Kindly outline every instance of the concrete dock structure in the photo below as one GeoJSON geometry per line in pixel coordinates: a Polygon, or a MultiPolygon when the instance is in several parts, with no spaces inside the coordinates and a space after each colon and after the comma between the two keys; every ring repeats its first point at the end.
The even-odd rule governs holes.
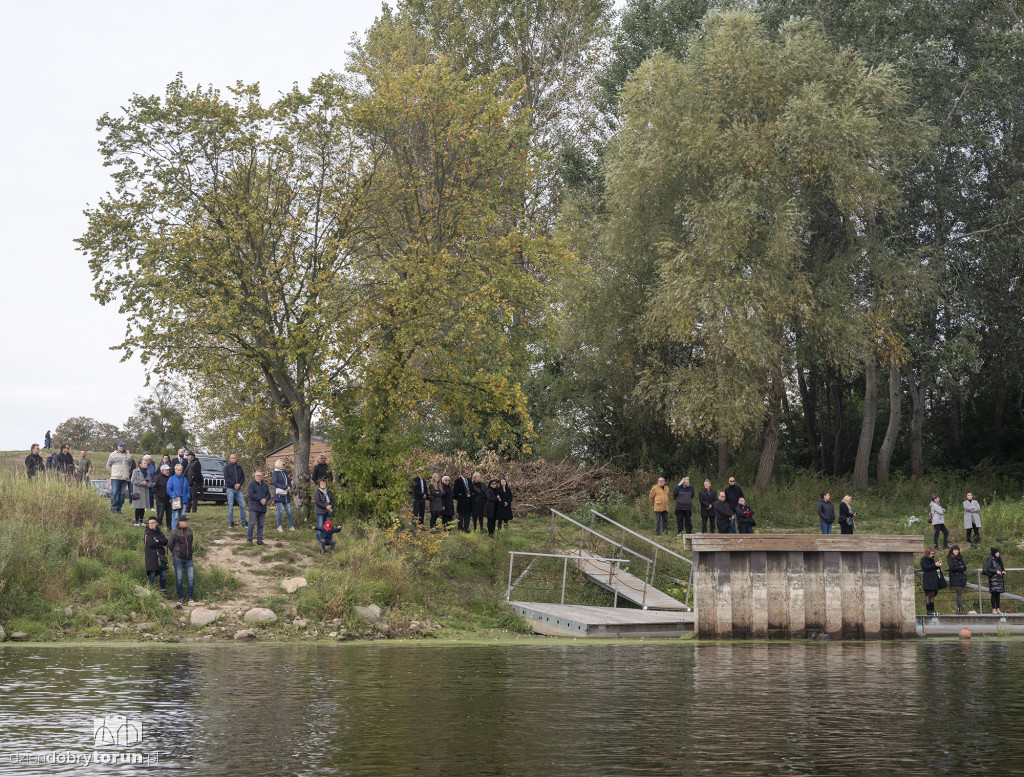
{"type": "Polygon", "coordinates": [[[803,638],[823,632],[834,639],[869,639],[914,637],[917,632],[915,605],[915,566],[924,549],[922,536],[854,535],[737,535],[704,534],[685,537],[685,548],[693,551],[694,571],[695,632],[697,638],[803,638]]]}

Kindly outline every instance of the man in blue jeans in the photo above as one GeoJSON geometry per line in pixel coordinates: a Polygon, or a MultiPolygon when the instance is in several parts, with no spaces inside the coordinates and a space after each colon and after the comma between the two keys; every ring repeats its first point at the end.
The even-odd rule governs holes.
{"type": "Polygon", "coordinates": [[[174,564],[178,605],[185,604],[183,593],[183,574],[187,576],[187,601],[189,605],[195,604],[194,595],[194,577],[193,556],[194,536],[192,531],[189,527],[189,514],[183,514],[179,517],[177,526],[171,533],[168,544],[174,564]]]}
{"type": "Polygon", "coordinates": [[[239,505],[241,524],[243,528],[247,528],[246,506],[242,488],[245,483],[245,477],[243,469],[237,464],[237,454],[229,454],[229,462],[223,470],[223,474],[229,512],[229,529],[234,527],[234,503],[239,505]]]}
{"type": "Polygon", "coordinates": [[[127,452],[125,442],[121,441],[117,446],[117,450],[110,454],[107,461],[107,467],[110,472],[111,493],[110,497],[111,505],[111,513],[120,514],[125,497],[131,476],[132,462],[131,455],[127,452]]]}

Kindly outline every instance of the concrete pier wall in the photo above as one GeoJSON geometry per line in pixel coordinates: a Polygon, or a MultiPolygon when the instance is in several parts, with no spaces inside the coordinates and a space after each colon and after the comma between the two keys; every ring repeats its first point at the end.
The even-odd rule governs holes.
{"type": "Polygon", "coordinates": [[[686,548],[693,551],[694,569],[695,634],[705,638],[802,638],[821,631],[836,639],[869,639],[911,637],[916,634],[914,567],[924,548],[921,536],[827,535],[691,535],[685,539],[686,548]]]}

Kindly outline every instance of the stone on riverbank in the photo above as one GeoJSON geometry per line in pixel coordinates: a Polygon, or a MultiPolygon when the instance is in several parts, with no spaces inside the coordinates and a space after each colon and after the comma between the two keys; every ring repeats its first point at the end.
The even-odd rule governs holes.
{"type": "Polygon", "coordinates": [[[383,620],[381,616],[381,609],[377,604],[372,604],[366,607],[356,606],[354,609],[357,615],[358,615],[373,626],[379,626],[383,625],[383,620]]]}
{"type": "Polygon", "coordinates": [[[244,616],[244,621],[249,624],[260,623],[272,623],[277,621],[278,617],[273,611],[267,608],[256,607],[247,611],[244,616]]]}
{"type": "Polygon", "coordinates": [[[190,620],[191,626],[201,627],[214,622],[222,617],[222,613],[203,607],[198,607],[191,611],[190,620]]]}
{"type": "Polygon", "coordinates": [[[243,629],[235,632],[234,636],[234,640],[239,641],[254,641],[256,638],[256,633],[250,629],[243,629]]]}
{"type": "Polygon", "coordinates": [[[28,641],[29,637],[27,633],[21,631],[17,631],[10,634],[8,638],[12,641],[28,641]]]}
{"type": "Polygon", "coordinates": [[[297,577],[287,578],[281,581],[281,587],[289,594],[295,593],[298,588],[305,587],[308,585],[306,578],[301,576],[297,577]]]}

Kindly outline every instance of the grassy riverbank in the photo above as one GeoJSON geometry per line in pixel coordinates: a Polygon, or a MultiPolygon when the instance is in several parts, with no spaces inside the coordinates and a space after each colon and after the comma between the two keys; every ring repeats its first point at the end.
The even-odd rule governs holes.
{"type": "MultiPolygon", "coordinates": [[[[280,616],[277,623],[259,629],[261,639],[323,639],[334,633],[350,638],[403,637],[484,638],[525,633],[525,624],[504,605],[511,551],[542,552],[577,544],[580,531],[561,521],[552,540],[549,516],[517,516],[509,530],[492,539],[483,534],[417,532],[405,522],[385,530],[366,527],[356,520],[343,521],[336,551],[321,557],[309,526],[278,534],[272,513],[268,516],[266,547],[245,543],[243,529],[227,529],[226,507],[203,505],[192,525],[196,535],[196,595],[201,604],[222,613],[220,620],[201,628],[190,625],[190,610],[173,607],[173,600],[145,593],[140,529],[133,527],[130,510],[119,516],[110,515],[108,503],[87,490],[49,480],[28,480],[0,472],[0,621],[8,635],[21,630],[34,640],[128,639],[163,640],[232,638],[250,606],[267,606],[280,616]],[[372,604],[382,608],[382,621],[373,625],[357,614],[356,607],[372,604]],[[281,579],[302,575],[309,584],[290,595],[280,588],[281,579]]],[[[951,542],[964,540],[959,502],[965,484],[898,481],[888,491],[860,493],[854,503],[861,533],[922,534],[930,545],[930,526],[924,521],[907,525],[909,516],[923,516],[932,490],[948,495],[951,542]]],[[[982,547],[964,550],[970,567],[982,566],[992,543],[1001,547],[1007,567],[1024,566],[1024,500],[1008,490],[973,488],[983,503],[982,547]]],[[[761,499],[751,498],[762,532],[816,532],[815,506],[820,483],[807,477],[779,487],[761,499]]],[[[538,601],[559,601],[563,567],[560,560],[536,559],[517,587],[516,597],[538,601]]],[[[613,496],[596,509],[649,537],[653,523],[646,497],[613,496]]],[[[566,602],[610,605],[610,596],[568,569],[566,602]]],[[[686,591],[670,577],[685,578],[685,566],[673,566],[661,558],[658,586],[682,598],[686,591]]],[[[1008,591],[1019,594],[1024,588],[1024,573],[1008,574],[1008,591]]],[[[526,570],[530,557],[516,556],[514,579],[526,570]]],[[[589,504],[572,513],[578,521],[590,523],[589,504]]],[[[682,541],[673,536],[659,538],[667,546],[681,551],[682,541]]],[[[841,482],[830,485],[836,500],[849,491],[841,482]]],[[[1021,611],[1020,604],[1005,600],[1005,611],[1021,611]]],[[[173,569],[167,587],[173,592],[173,569]]]]}

